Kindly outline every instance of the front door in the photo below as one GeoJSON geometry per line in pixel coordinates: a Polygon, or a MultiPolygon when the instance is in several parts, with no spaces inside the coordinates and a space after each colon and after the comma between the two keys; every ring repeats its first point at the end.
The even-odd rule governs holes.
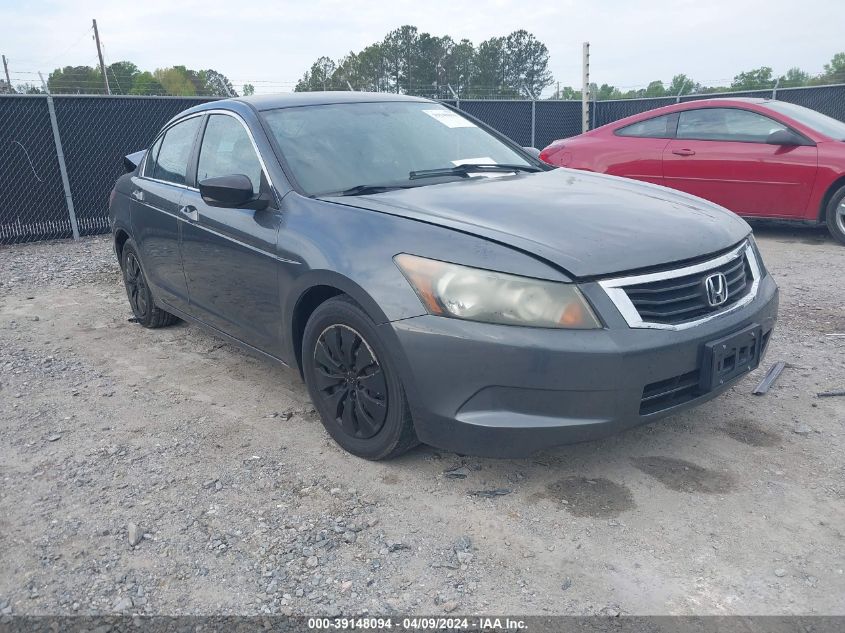
{"type": "MultiPolygon", "coordinates": [[[[267,209],[260,210],[215,207],[205,203],[197,190],[190,189],[182,200],[183,214],[187,218],[182,228],[182,247],[184,267],[190,298],[189,314],[258,349],[276,356],[281,354],[281,313],[276,246],[281,219],[275,200],[267,209]]],[[[242,174],[249,177],[256,193],[268,185],[255,149],[244,123],[233,115],[213,114],[208,118],[199,152],[196,182],[219,176],[242,174]]]]}
{"type": "Polygon", "coordinates": [[[782,124],[758,113],[736,108],[702,108],[680,112],[676,136],[663,150],[663,173],[665,185],[712,201],[742,215],[769,217],[803,217],[811,192],[817,168],[817,151],[815,146],[784,146],[767,144],[766,140],[771,132],[787,128],[782,124]]]}

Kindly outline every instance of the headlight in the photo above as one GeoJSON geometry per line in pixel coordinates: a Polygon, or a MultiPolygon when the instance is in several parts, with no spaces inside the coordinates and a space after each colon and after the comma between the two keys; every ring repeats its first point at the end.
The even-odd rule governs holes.
{"type": "Polygon", "coordinates": [[[462,266],[406,254],[399,254],[394,259],[430,314],[480,322],[552,328],[593,329],[602,326],[578,289],[575,285],[540,280],[462,266]]]}

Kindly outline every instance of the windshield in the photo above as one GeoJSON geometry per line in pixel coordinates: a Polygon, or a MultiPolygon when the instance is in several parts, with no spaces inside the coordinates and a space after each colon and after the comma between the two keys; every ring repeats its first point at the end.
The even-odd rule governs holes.
{"type": "Polygon", "coordinates": [[[804,125],[820,133],[837,140],[845,140],[845,123],[814,110],[801,106],[781,101],[769,101],[763,104],[765,107],[787,116],[804,125]]]}
{"type": "Polygon", "coordinates": [[[373,102],[283,108],[262,113],[301,189],[309,196],[341,192],[363,186],[421,186],[432,182],[410,179],[411,172],[454,167],[468,163],[530,166],[525,158],[504,143],[463,116],[438,104],[423,102],[373,102]]]}

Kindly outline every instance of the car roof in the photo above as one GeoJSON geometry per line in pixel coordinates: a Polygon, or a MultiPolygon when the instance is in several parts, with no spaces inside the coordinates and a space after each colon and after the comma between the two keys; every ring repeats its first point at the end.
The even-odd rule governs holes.
{"type": "Polygon", "coordinates": [[[327,91],[323,92],[301,92],[285,94],[278,94],[243,97],[236,99],[248,103],[260,111],[287,107],[349,103],[402,101],[411,102],[429,102],[429,99],[393,93],[360,92],[352,91],[327,91]]]}
{"type": "Polygon", "coordinates": [[[261,111],[292,107],[350,103],[383,102],[407,102],[438,103],[430,99],[393,93],[358,92],[352,91],[325,91],[321,92],[306,92],[275,94],[218,99],[198,104],[179,113],[167,122],[165,127],[174,121],[202,111],[218,109],[226,109],[243,114],[250,109],[261,111]]]}

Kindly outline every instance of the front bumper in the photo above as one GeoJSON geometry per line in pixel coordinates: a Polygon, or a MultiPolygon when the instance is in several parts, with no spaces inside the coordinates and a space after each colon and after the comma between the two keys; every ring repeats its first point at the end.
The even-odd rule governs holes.
{"type": "Polygon", "coordinates": [[[739,379],[707,392],[697,388],[682,390],[664,401],[652,398],[646,407],[643,397],[695,378],[703,367],[705,344],[754,324],[760,324],[766,346],[776,322],[779,290],[769,274],[764,276],[754,300],[741,309],[692,328],[676,331],[631,328],[597,284],[587,284],[582,288],[607,323],[606,329],[581,331],[541,329],[477,323],[426,315],[381,325],[386,338],[394,341],[395,359],[406,390],[418,437],[425,443],[459,453],[495,457],[521,457],[551,446],[592,440],[635,426],[712,399],[739,379]]]}

